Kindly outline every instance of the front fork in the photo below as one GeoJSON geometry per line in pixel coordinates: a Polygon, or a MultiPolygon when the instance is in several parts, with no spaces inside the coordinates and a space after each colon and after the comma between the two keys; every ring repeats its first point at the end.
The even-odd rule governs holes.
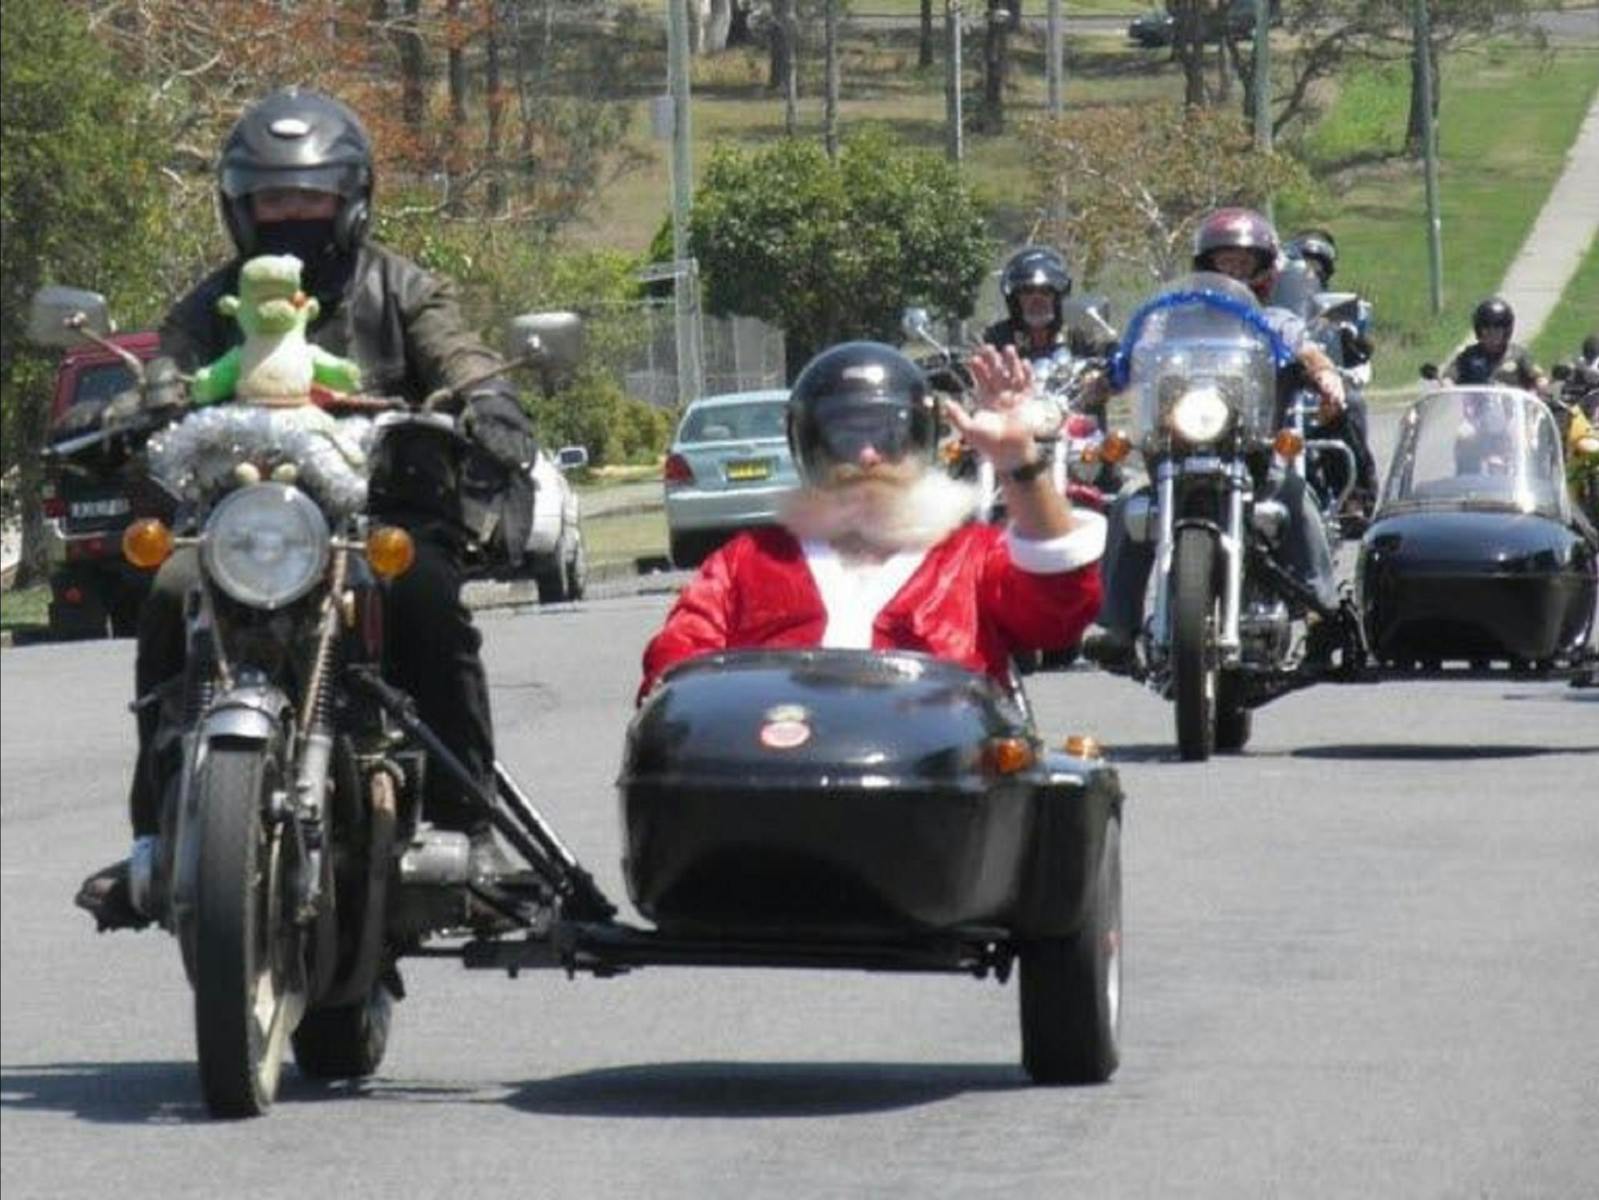
{"type": "Polygon", "coordinates": [[[1165,459],[1157,464],[1155,473],[1156,537],[1154,569],[1154,595],[1151,607],[1150,637],[1155,660],[1165,661],[1171,644],[1170,613],[1171,578],[1177,530],[1199,524],[1215,531],[1222,570],[1221,607],[1217,628],[1216,645],[1221,666],[1236,665],[1241,656],[1240,615],[1242,610],[1246,533],[1246,500],[1254,486],[1246,463],[1239,460],[1223,461],[1219,473],[1213,468],[1201,473],[1184,470],[1183,460],[1165,459]],[[1223,492],[1219,524],[1207,517],[1179,516],[1180,482],[1186,477],[1191,484],[1221,482],[1223,492]]]}

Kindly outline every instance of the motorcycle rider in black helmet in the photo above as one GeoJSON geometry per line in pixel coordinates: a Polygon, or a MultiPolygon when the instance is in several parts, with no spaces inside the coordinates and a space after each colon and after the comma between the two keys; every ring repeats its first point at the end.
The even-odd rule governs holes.
{"type": "MultiPolygon", "coordinates": [[[[1267,304],[1276,284],[1283,249],[1271,222],[1257,211],[1237,207],[1219,209],[1207,216],[1196,229],[1192,268],[1222,274],[1241,282],[1262,302],[1265,319],[1297,356],[1278,376],[1279,410],[1297,388],[1308,385],[1320,395],[1323,423],[1331,424],[1343,416],[1344,392],[1341,377],[1324,350],[1307,337],[1303,321],[1294,312],[1267,304]]],[[[1124,490],[1110,510],[1103,573],[1105,594],[1098,620],[1083,639],[1083,655],[1108,670],[1124,674],[1132,669],[1149,577],[1154,565],[1154,543],[1133,541],[1127,529],[1126,508],[1133,496],[1150,488],[1124,490]]],[[[1320,513],[1302,475],[1284,471],[1258,481],[1258,486],[1285,505],[1288,515],[1281,546],[1283,564],[1314,593],[1325,618],[1316,623],[1307,657],[1321,663],[1342,642],[1353,616],[1337,587],[1331,551],[1320,513]]]]}
{"type": "MultiPolygon", "coordinates": [[[[1348,445],[1356,461],[1356,480],[1344,511],[1363,520],[1369,519],[1378,489],[1377,464],[1369,442],[1369,416],[1362,389],[1370,382],[1373,347],[1368,335],[1371,305],[1359,299],[1354,320],[1340,320],[1334,328],[1326,329],[1322,344],[1346,376],[1345,418],[1333,431],[1348,445]]],[[[1309,269],[1319,291],[1327,291],[1337,266],[1337,244],[1331,232],[1321,227],[1300,232],[1284,246],[1288,259],[1301,262],[1309,269]]]]}
{"type": "MultiPolygon", "coordinates": [[[[236,292],[242,262],[260,254],[294,254],[304,263],[304,288],[320,302],[320,315],[307,332],[314,345],[358,362],[366,392],[419,402],[433,390],[466,382],[502,362],[464,323],[453,285],[369,239],[374,183],[371,141],[356,114],[340,101],[318,92],[289,88],[270,94],[244,112],[225,139],[218,166],[218,207],[237,254],[174,306],[161,325],[162,351],[188,372],[220,356],[243,337],[237,323],[218,312],[218,299],[236,292]]],[[[374,462],[369,505],[387,521],[404,525],[416,540],[415,566],[388,586],[385,609],[389,679],[416,699],[420,715],[491,792],[494,757],[488,690],[479,653],[481,638],[460,598],[466,557],[481,551],[519,561],[532,516],[529,465],[535,453],[529,423],[511,385],[498,379],[476,385],[461,403],[461,427],[472,443],[456,486],[456,471],[438,453],[406,452],[405,461],[374,462]]],[[[135,691],[144,701],[181,672],[185,653],[184,596],[197,578],[194,552],[181,550],[161,567],[140,618],[135,691]]],[[[129,796],[135,846],[157,835],[159,798],[173,765],[159,748],[160,703],[142,703],[137,710],[140,751],[129,796]]],[[[459,796],[442,771],[429,772],[424,812],[431,822],[472,835],[475,866],[488,871],[505,865],[486,822],[459,796]]],[[[130,892],[127,859],[89,877],[76,899],[104,929],[147,925],[130,892]]]]}
{"type": "Polygon", "coordinates": [[[1029,362],[1050,356],[1063,347],[1079,358],[1105,355],[1111,348],[1106,340],[1065,324],[1064,301],[1072,293],[1073,279],[1061,255],[1049,247],[1029,246],[1015,253],[1007,262],[1000,276],[1000,290],[1008,315],[986,328],[982,341],[999,349],[1013,345],[1021,357],[1029,362]]]}
{"type": "Polygon", "coordinates": [[[1514,312],[1508,302],[1497,296],[1480,301],[1473,313],[1472,323],[1476,340],[1461,350],[1444,368],[1440,375],[1443,380],[1464,385],[1498,383],[1516,387],[1547,398],[1550,387],[1548,376],[1534,363],[1526,348],[1511,340],[1515,319],[1514,312]]]}

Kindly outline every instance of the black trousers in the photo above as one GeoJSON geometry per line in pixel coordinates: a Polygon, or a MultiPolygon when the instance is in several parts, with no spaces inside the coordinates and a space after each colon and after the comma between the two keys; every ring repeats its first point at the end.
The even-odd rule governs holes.
{"type": "MultiPolygon", "coordinates": [[[[386,679],[415,698],[420,716],[486,788],[492,792],[494,752],[488,687],[480,655],[481,635],[460,597],[464,573],[454,540],[414,530],[417,557],[411,569],[387,586],[384,609],[386,679]]],[[[160,569],[140,615],[135,672],[137,695],[145,698],[182,674],[186,649],[183,598],[199,580],[196,551],[185,547],[174,554],[160,569]]],[[[171,769],[171,751],[160,751],[161,704],[149,702],[138,711],[139,756],[130,790],[130,813],[135,837],[157,833],[165,772],[171,769]]],[[[470,829],[478,822],[475,811],[441,769],[428,772],[423,815],[443,828],[470,829]]]]}

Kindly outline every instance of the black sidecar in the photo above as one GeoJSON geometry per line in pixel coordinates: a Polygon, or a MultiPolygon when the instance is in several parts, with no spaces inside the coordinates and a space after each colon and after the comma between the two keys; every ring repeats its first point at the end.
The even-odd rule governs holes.
{"type": "Polygon", "coordinates": [[[601,914],[581,918],[559,907],[547,929],[534,929],[523,942],[487,941],[465,948],[468,967],[556,966],[606,975],[650,964],[797,967],[961,973],[1005,979],[1019,961],[1023,1066],[1037,1083],[1100,1082],[1117,1068],[1121,972],[1120,787],[1116,772],[1091,747],[1078,755],[1045,751],[1019,693],[948,662],[913,653],[820,650],[731,652],[698,658],[670,671],[630,725],[620,789],[626,882],[633,900],[655,928],[637,928],[601,914]]]}
{"type": "Polygon", "coordinates": [[[1595,535],[1572,510],[1564,484],[1560,435],[1550,412],[1536,397],[1517,390],[1497,387],[1457,387],[1424,395],[1405,416],[1382,499],[1360,547],[1357,576],[1363,627],[1374,667],[1381,672],[1405,674],[1569,673],[1586,670],[1594,658],[1595,602],[1599,587],[1595,535]]]}

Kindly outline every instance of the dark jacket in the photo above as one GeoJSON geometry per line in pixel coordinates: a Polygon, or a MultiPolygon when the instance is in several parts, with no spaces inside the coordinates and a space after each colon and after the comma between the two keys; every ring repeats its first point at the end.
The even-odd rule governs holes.
{"type": "Polygon", "coordinates": [[[1443,379],[1464,385],[1499,383],[1532,391],[1544,382],[1543,372],[1536,367],[1526,349],[1518,343],[1509,343],[1503,354],[1497,357],[1491,355],[1480,343],[1474,342],[1462,350],[1443,370],[1443,379]]]}
{"type": "MultiPolygon", "coordinates": [[[[999,349],[1014,345],[1023,359],[1040,357],[1042,352],[1030,351],[1031,341],[1025,326],[1009,318],[1005,318],[988,326],[983,333],[983,342],[999,349]]],[[[1108,354],[1114,347],[1111,343],[1095,340],[1076,328],[1057,329],[1051,340],[1050,353],[1054,348],[1065,346],[1074,357],[1098,357],[1108,354]]]]}
{"type": "MultiPolygon", "coordinates": [[[[503,361],[464,324],[453,283],[370,241],[361,248],[342,298],[321,298],[322,312],[307,332],[310,342],[359,364],[365,393],[400,398],[416,405],[439,387],[458,385],[503,361]]],[[[494,557],[519,562],[533,519],[531,465],[535,450],[528,421],[511,385],[502,378],[476,385],[468,396],[463,426],[470,431],[472,447],[459,462],[415,446],[406,449],[404,462],[374,461],[372,509],[399,520],[443,522],[464,529],[494,557]]],[[[236,293],[241,260],[237,259],[209,275],[168,313],[161,328],[162,349],[187,372],[214,360],[244,339],[236,322],[216,310],[220,297],[236,293]]]]}

